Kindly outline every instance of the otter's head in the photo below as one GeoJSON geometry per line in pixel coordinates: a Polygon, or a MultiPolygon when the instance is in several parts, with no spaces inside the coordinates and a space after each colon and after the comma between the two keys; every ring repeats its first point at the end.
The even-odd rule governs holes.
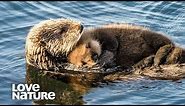
{"type": "Polygon", "coordinates": [[[28,35],[28,39],[32,40],[30,41],[39,45],[43,46],[46,50],[54,56],[56,56],[65,54],[67,55],[72,49],[76,44],[80,38],[81,36],[82,30],[83,32],[83,27],[80,22],[72,21],[74,20],[64,19],[50,19],[52,20],[48,20],[42,21],[33,27],[30,31],[28,35]]]}

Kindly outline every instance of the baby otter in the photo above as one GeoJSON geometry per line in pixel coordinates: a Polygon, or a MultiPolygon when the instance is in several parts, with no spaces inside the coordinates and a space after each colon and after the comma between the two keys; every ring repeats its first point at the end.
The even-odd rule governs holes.
{"type": "MultiPolygon", "coordinates": [[[[109,51],[112,56],[106,56],[102,54],[98,60],[102,62],[101,64],[108,63],[113,63],[114,59],[115,59],[116,64],[122,66],[122,68],[128,68],[139,62],[143,59],[145,59],[144,62],[148,61],[147,59],[151,60],[155,59],[154,64],[156,63],[158,65],[167,58],[170,51],[171,51],[170,47],[169,48],[170,50],[168,50],[168,46],[167,47],[164,45],[171,45],[175,46],[173,42],[167,37],[164,35],[150,30],[141,26],[126,24],[107,24],[109,25],[104,25],[96,28],[92,28],[86,29],[83,33],[81,38],[79,41],[89,40],[93,39],[97,39],[100,42],[102,50],[102,53],[104,53],[104,51],[109,51]],[[101,58],[101,56],[108,57],[105,59],[106,58],[101,58]],[[157,52],[157,57],[156,55],[154,59],[154,56],[157,52]],[[164,53],[165,51],[168,52],[168,53],[164,53]],[[161,49],[159,48],[164,47],[161,49]]],[[[148,62],[146,63],[150,63],[152,62],[148,62]]]]}
{"type": "Polygon", "coordinates": [[[74,47],[75,47],[81,36],[82,30],[83,32],[83,27],[80,22],[75,21],[68,19],[53,19],[49,20],[45,20],[33,26],[29,32],[26,39],[25,52],[26,58],[26,62],[30,65],[34,66],[40,69],[41,69],[49,70],[58,69],[62,63],[67,62],[67,56],[69,52],[71,52],[74,47]]]}
{"type": "Polygon", "coordinates": [[[101,53],[101,46],[100,46],[98,41],[93,40],[88,43],[85,43],[79,44],[73,49],[75,50],[71,50],[73,51],[69,53],[68,58],[69,63],[71,63],[77,66],[78,67],[83,67],[81,66],[85,67],[88,66],[86,67],[91,67],[95,65],[96,64],[95,59],[95,57],[99,56],[101,53]]]}

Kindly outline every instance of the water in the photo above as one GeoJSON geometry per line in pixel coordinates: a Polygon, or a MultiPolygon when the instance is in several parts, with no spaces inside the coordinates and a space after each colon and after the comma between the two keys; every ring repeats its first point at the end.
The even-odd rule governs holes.
{"type": "MultiPolygon", "coordinates": [[[[154,31],[164,33],[178,45],[184,48],[185,44],[185,1],[177,2],[173,1],[173,2],[160,1],[156,2],[148,1],[136,2],[132,1],[130,2],[122,1],[112,2],[108,1],[104,2],[87,1],[67,1],[59,2],[61,1],[49,2],[36,2],[30,1],[26,2],[10,1],[9,2],[1,1],[0,4],[0,49],[0,104],[32,104],[33,102],[29,100],[19,100],[19,101],[11,99],[11,84],[25,83],[25,77],[26,73],[24,53],[25,39],[28,32],[31,27],[42,20],[53,18],[70,18],[74,20],[81,21],[85,27],[94,26],[98,26],[103,24],[116,22],[123,23],[129,23],[136,24],[148,27],[154,31]]],[[[93,88],[83,95],[82,101],[86,104],[185,104],[185,79],[176,82],[165,80],[158,80],[140,79],[142,80],[130,81],[123,81],[93,88]]]]}

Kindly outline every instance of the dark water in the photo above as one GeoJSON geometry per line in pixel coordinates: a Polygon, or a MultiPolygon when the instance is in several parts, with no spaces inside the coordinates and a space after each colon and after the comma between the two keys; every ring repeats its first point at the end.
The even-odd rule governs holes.
{"type": "MultiPolygon", "coordinates": [[[[119,2],[91,2],[87,1],[75,2],[76,1],[71,2],[67,1],[63,2],[18,2],[14,1],[6,2],[1,1],[0,4],[0,61],[0,104],[32,104],[32,101],[26,100],[19,100],[19,101],[11,99],[11,84],[25,83],[25,78],[26,72],[24,54],[25,39],[28,32],[31,27],[35,24],[42,20],[53,18],[69,18],[83,22],[85,27],[92,26],[97,26],[103,24],[115,22],[130,23],[136,24],[148,27],[155,31],[164,33],[178,45],[184,48],[185,44],[185,2],[167,2],[163,1],[155,2],[146,1],[140,2],[125,2],[127,1],[119,2]]],[[[108,85],[103,85],[100,87],[92,88],[88,93],[84,94],[82,99],[85,104],[185,104],[185,80],[183,79],[177,82],[170,81],[166,80],[159,80],[139,79],[141,80],[129,81],[124,81],[116,83],[112,83],[108,85]]]]}

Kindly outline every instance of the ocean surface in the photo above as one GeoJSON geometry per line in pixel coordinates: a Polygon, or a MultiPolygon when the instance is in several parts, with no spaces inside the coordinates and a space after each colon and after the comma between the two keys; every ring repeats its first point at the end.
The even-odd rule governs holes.
{"type": "MultiPolygon", "coordinates": [[[[49,1],[44,1],[40,2],[32,1],[25,2],[13,1],[0,1],[0,70],[0,104],[34,104],[32,100],[12,100],[11,98],[12,88],[11,84],[25,83],[26,74],[25,57],[24,53],[25,51],[25,40],[30,28],[34,25],[43,20],[54,18],[69,18],[74,20],[81,21],[85,27],[90,27],[99,26],[103,24],[112,23],[128,23],[140,25],[147,27],[154,31],[158,32],[163,33],[176,43],[178,46],[185,47],[185,1],[172,1],[174,2],[158,1],[154,2],[150,1],[118,1],[114,2],[108,1],[49,1]]],[[[95,87],[90,89],[87,93],[83,94],[81,99],[83,102],[83,104],[124,104],[149,104],[153,105],[166,104],[181,104],[185,105],[185,79],[179,80],[180,81],[161,80],[139,79],[140,80],[122,81],[103,85],[100,87],[95,87]]]]}

